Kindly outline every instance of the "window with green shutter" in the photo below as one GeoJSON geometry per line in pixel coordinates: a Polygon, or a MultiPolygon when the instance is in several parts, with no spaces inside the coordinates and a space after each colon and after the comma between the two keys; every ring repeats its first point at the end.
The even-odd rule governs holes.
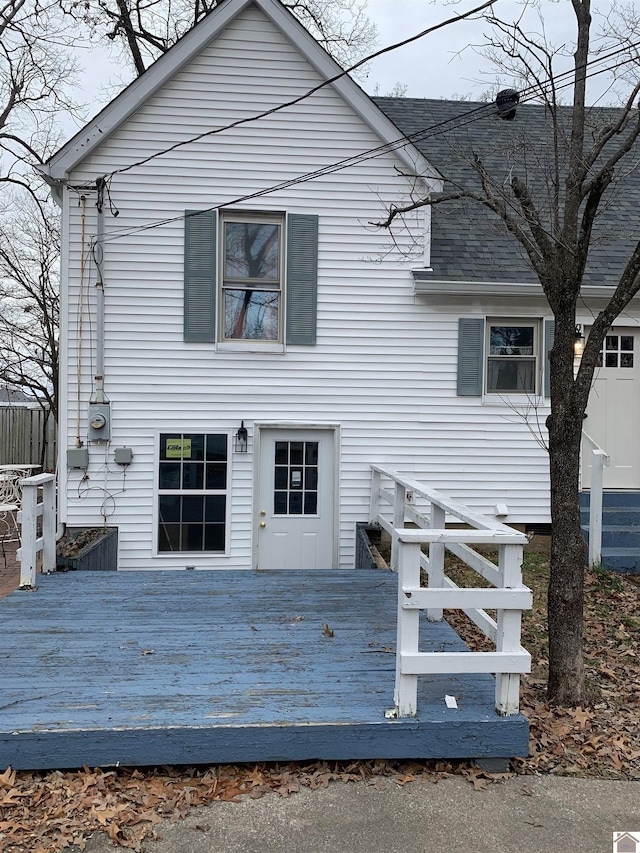
{"type": "Polygon", "coordinates": [[[537,318],[459,318],[457,389],[458,396],[479,396],[496,397],[517,394],[549,396],[549,371],[548,354],[553,342],[554,323],[551,319],[544,322],[537,318]]]}
{"type": "Polygon", "coordinates": [[[191,342],[252,342],[311,345],[316,343],[318,230],[318,217],[314,215],[250,214],[234,211],[220,213],[187,211],[185,221],[185,275],[184,306],[185,340],[191,342]]]}

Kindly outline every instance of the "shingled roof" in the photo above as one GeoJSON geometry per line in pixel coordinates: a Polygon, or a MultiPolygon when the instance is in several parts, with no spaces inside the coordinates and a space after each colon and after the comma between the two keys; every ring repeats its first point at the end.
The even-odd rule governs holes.
{"type": "MultiPolygon", "coordinates": [[[[540,201],[549,193],[546,175],[551,163],[552,141],[550,118],[544,106],[524,104],[519,107],[514,121],[501,120],[492,104],[440,100],[397,98],[374,98],[376,104],[414,144],[450,183],[444,192],[456,185],[477,187],[478,179],[469,159],[477,152],[490,172],[508,182],[514,174],[525,178],[540,201]],[[426,129],[423,138],[411,136],[426,129]]],[[[467,200],[435,205],[432,214],[431,272],[424,277],[439,281],[534,283],[538,281],[519,243],[507,231],[500,219],[486,208],[467,200]]],[[[632,248],[640,237],[640,147],[626,159],[623,178],[609,190],[603,212],[596,223],[589,260],[583,281],[585,285],[615,285],[632,248]]],[[[619,113],[611,108],[592,108],[588,120],[592,128],[609,122],[619,113]]],[[[564,121],[570,120],[570,108],[562,108],[564,121]]]]}

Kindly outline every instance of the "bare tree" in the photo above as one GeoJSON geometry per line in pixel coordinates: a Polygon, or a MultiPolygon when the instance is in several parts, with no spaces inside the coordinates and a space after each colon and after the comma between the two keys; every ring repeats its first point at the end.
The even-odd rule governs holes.
{"type": "Polygon", "coordinates": [[[11,228],[4,225],[0,235],[0,384],[24,389],[57,419],[57,394],[59,365],[58,342],[59,308],[59,215],[52,205],[32,202],[22,206],[22,213],[13,220],[11,228]]]}
{"type": "MultiPolygon", "coordinates": [[[[560,60],[567,62],[567,50],[555,50],[543,35],[532,35],[519,21],[511,25],[494,17],[486,19],[493,29],[489,41],[491,57],[513,77],[518,74],[527,97],[543,105],[537,118],[546,125],[546,143],[535,148],[525,137],[512,149],[500,138],[501,157],[492,157],[468,145],[464,153],[468,178],[465,182],[447,177],[447,164],[442,164],[446,190],[440,195],[392,207],[385,222],[379,224],[389,228],[395,218],[416,207],[459,204],[486,211],[512,243],[513,250],[522,255],[541,286],[555,317],[555,338],[550,354],[551,415],[547,420],[550,466],[552,534],[550,582],[548,592],[549,660],[548,699],[559,704],[576,705],[584,699],[583,624],[585,545],[580,526],[579,475],[582,426],[596,365],[608,329],[640,289],[640,218],[625,218],[625,231],[630,233],[625,257],[618,267],[608,303],[595,316],[579,368],[574,377],[574,347],[577,307],[588,262],[597,251],[607,222],[612,225],[617,198],[630,174],[637,168],[640,124],[637,40],[616,38],[613,28],[593,39],[590,0],[572,0],[576,33],[569,78],[555,71],[560,60]],[[608,67],[617,66],[618,85],[625,80],[623,71],[636,64],[622,106],[616,109],[592,109],[586,106],[587,82],[595,62],[610,56],[608,67]],[[568,78],[570,84],[567,107],[561,106],[568,78]]],[[[456,139],[462,145],[463,131],[456,139]]]]}
{"type": "MultiPolygon", "coordinates": [[[[143,74],[147,67],[204,17],[224,0],[96,0],[61,0],[61,6],[69,15],[88,26],[94,38],[109,40],[121,46],[127,59],[131,62],[137,76],[143,74]]],[[[347,67],[363,57],[376,41],[376,28],[366,15],[366,0],[283,0],[300,21],[340,64],[347,67]]]]}

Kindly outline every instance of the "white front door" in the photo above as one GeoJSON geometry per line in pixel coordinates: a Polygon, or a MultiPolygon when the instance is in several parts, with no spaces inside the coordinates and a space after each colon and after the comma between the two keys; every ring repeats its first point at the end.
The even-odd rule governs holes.
{"type": "MultiPolygon", "coordinates": [[[[601,365],[596,368],[583,429],[610,455],[610,466],[604,468],[604,487],[610,489],[640,489],[640,331],[629,328],[613,327],[606,337],[601,358],[601,365]]],[[[583,486],[589,488],[591,475],[590,446],[586,440],[583,444],[583,486]]]]}
{"type": "Polygon", "coordinates": [[[335,463],[334,431],[329,429],[262,428],[260,435],[260,450],[257,519],[257,569],[328,569],[334,567],[335,463]]]}

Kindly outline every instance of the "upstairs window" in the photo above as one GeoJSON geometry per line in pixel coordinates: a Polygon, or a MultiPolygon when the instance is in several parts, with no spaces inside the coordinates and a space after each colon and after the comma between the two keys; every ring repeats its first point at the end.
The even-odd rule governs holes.
{"type": "Polygon", "coordinates": [[[260,218],[256,217],[246,218],[235,215],[225,215],[222,219],[222,252],[221,301],[223,308],[221,312],[221,340],[228,341],[248,340],[263,341],[282,341],[282,242],[283,224],[281,219],[260,218]]]}
{"type": "Polygon", "coordinates": [[[515,322],[507,320],[487,322],[487,356],[485,392],[489,394],[522,393],[535,394],[538,369],[538,354],[539,348],[537,323],[529,322],[515,322]]]}
{"type": "Polygon", "coordinates": [[[268,214],[210,210],[186,211],[185,215],[184,258],[184,340],[189,343],[207,343],[244,346],[255,342],[257,349],[289,345],[316,345],[318,254],[318,216],[314,214],[268,214]]]}

